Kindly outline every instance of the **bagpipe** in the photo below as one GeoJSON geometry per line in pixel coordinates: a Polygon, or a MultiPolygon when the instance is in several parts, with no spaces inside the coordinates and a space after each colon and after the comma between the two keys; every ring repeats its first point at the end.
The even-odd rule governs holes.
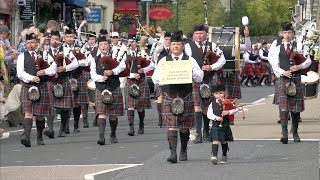
{"type": "MultiPolygon", "coordinates": [[[[250,105],[252,104],[250,103],[245,104],[245,103],[237,105],[235,103],[238,99],[236,98],[234,99],[220,99],[218,100],[220,105],[223,107],[223,111],[227,111],[241,107],[242,109],[242,119],[245,119],[245,114],[243,108],[243,106],[250,105]]],[[[232,121],[234,121],[234,115],[227,115],[229,120],[232,121]]],[[[223,127],[222,123],[224,122],[222,120],[218,126],[221,127],[223,127]]]]}
{"type": "MultiPolygon", "coordinates": [[[[86,60],[86,56],[87,58],[86,54],[81,52],[79,47],[75,47],[73,51],[72,49],[72,52],[78,61],[82,60],[86,60]]],[[[88,65],[89,66],[84,66],[78,69],[81,70],[79,71],[83,70],[87,72],[90,72],[90,66],[88,65]]],[[[82,72],[77,72],[76,70],[76,73],[80,75],[82,72]]]]}

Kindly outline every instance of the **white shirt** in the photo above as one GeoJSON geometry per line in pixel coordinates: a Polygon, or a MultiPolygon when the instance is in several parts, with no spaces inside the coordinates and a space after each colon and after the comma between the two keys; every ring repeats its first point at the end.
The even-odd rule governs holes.
{"type": "MultiPolygon", "coordinates": [[[[286,71],[281,68],[280,67],[279,62],[280,62],[279,58],[280,48],[282,44],[279,44],[281,45],[275,47],[273,55],[272,55],[270,60],[269,58],[269,61],[273,69],[274,73],[278,78],[283,75],[283,73],[286,71]]],[[[309,54],[306,58],[306,61],[301,64],[302,65],[302,69],[304,69],[308,68],[311,64],[311,60],[309,54]]],[[[285,49],[286,49],[288,42],[284,42],[284,45],[285,49]]],[[[290,43],[290,50],[292,47],[292,43],[290,43]]]]}
{"type": "MultiPolygon", "coordinates": [[[[203,78],[204,74],[203,70],[201,70],[198,64],[195,59],[190,56],[189,55],[189,59],[192,63],[192,77],[195,82],[201,82],[203,78]]],[[[161,63],[160,62],[165,61],[166,61],[166,57],[164,57],[159,61],[159,63],[156,68],[152,77],[153,83],[155,84],[159,84],[160,74],[161,67],[161,63]]],[[[183,55],[183,53],[182,52],[179,56],[179,62],[182,59],[183,55]]],[[[172,59],[175,60],[174,56],[172,53],[172,59]]]]}
{"type": "MultiPolygon", "coordinates": [[[[211,46],[213,50],[217,48],[217,52],[219,53],[221,52],[220,58],[219,58],[217,62],[211,65],[210,65],[213,71],[214,70],[218,70],[222,68],[226,62],[226,60],[223,53],[219,48],[220,47],[215,47],[218,46],[214,43],[213,42],[211,46]]],[[[192,57],[192,52],[190,44],[186,44],[185,47],[185,52],[188,56],[192,57]]],[[[202,45],[203,51],[205,51],[206,46],[205,48],[206,41],[205,43],[204,41],[202,45]]],[[[195,42],[195,44],[199,47],[200,47],[198,42],[195,42]]]]}
{"type": "Polygon", "coordinates": [[[264,51],[263,52],[263,48],[259,50],[259,55],[260,59],[265,60],[267,61],[268,59],[268,57],[263,55],[264,51]]]}
{"type": "MultiPolygon", "coordinates": [[[[24,58],[24,53],[23,53],[19,55],[17,61],[17,77],[21,80],[26,83],[28,83],[32,82],[34,76],[30,74],[25,71],[24,62],[25,56],[24,58]]],[[[48,68],[44,70],[45,74],[46,75],[51,76],[56,74],[56,69],[57,67],[55,63],[52,63],[49,68],[48,68]]],[[[34,51],[28,51],[32,58],[32,52],[34,52],[35,59],[37,59],[37,53],[34,51]]]]}
{"type": "MultiPolygon", "coordinates": [[[[91,79],[92,79],[96,82],[104,82],[102,78],[103,78],[103,76],[98,74],[97,75],[96,68],[96,63],[94,59],[94,58],[90,60],[91,64],[90,62],[90,71],[91,79]]],[[[113,75],[117,75],[121,73],[126,67],[125,60],[122,60],[116,68],[112,69],[113,75]]],[[[101,54],[101,58],[105,56],[101,54]]],[[[90,57],[92,58],[91,54],[90,57]]]]}
{"type": "MultiPolygon", "coordinates": [[[[208,108],[207,113],[207,117],[212,120],[215,121],[216,121],[217,116],[218,117],[221,117],[221,115],[215,115],[213,112],[212,106],[212,102],[211,102],[208,108]]],[[[229,115],[232,115],[238,112],[239,110],[240,109],[237,108],[229,110],[229,115]]],[[[218,103],[217,99],[216,102],[218,103]]]]}
{"type": "Polygon", "coordinates": [[[254,64],[258,62],[250,60],[249,56],[250,58],[250,56],[249,52],[253,53],[250,51],[248,51],[243,54],[243,58],[246,63],[254,64]]]}
{"type": "Polygon", "coordinates": [[[71,51],[70,47],[64,47],[63,49],[64,53],[64,57],[68,57],[68,58],[71,62],[70,64],[66,65],[66,69],[65,72],[73,71],[74,70],[79,67],[79,65],[78,61],[74,55],[71,51]]]}

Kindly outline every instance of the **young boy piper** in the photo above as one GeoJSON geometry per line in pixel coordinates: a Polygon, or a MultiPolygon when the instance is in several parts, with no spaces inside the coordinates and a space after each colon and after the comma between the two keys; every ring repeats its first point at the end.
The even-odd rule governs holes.
{"type": "Polygon", "coordinates": [[[217,85],[212,85],[211,88],[213,97],[211,98],[211,102],[208,108],[207,117],[213,121],[212,124],[210,135],[211,140],[212,144],[212,156],[210,160],[214,165],[218,164],[218,151],[219,143],[221,143],[222,147],[222,153],[221,164],[227,163],[227,152],[229,149],[227,141],[233,141],[233,137],[232,132],[230,126],[230,121],[228,117],[228,115],[232,115],[239,111],[238,108],[233,109],[229,110],[224,110],[225,104],[224,105],[225,99],[226,88],[223,84],[219,84],[217,85]]]}

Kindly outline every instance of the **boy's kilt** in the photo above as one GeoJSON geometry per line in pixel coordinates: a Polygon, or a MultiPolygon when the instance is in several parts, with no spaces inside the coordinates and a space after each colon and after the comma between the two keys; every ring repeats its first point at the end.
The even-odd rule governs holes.
{"type": "Polygon", "coordinates": [[[126,101],[125,106],[126,104],[126,109],[131,107],[138,108],[150,109],[151,108],[150,91],[148,84],[145,78],[138,81],[133,79],[129,79],[128,77],[126,84],[125,91],[126,89],[126,101]],[[130,85],[134,84],[136,82],[139,87],[139,96],[135,98],[131,96],[130,95],[129,90],[130,92],[130,85]]]}
{"type": "Polygon", "coordinates": [[[269,73],[269,69],[270,65],[268,61],[262,60],[261,59],[260,68],[259,66],[260,73],[264,75],[268,75],[269,73]]]}
{"type": "Polygon", "coordinates": [[[218,83],[224,84],[226,88],[227,94],[227,98],[236,98],[241,99],[241,95],[240,80],[237,72],[229,72],[229,74],[225,77],[221,76],[219,79],[220,83],[219,81],[218,83]]]}
{"type": "Polygon", "coordinates": [[[78,107],[82,105],[88,104],[88,95],[87,84],[84,76],[79,76],[81,77],[77,78],[78,84],[78,89],[77,91],[73,91],[75,104],[75,107],[78,107]]]}
{"type": "MultiPolygon", "coordinates": [[[[71,89],[71,86],[69,82],[69,78],[65,78],[62,84],[61,84],[63,87],[64,96],[60,98],[56,98],[54,95],[53,102],[53,107],[56,108],[69,109],[75,107],[74,101],[74,97],[73,93],[71,89]]],[[[53,94],[53,90],[51,93],[53,94]]],[[[55,85],[54,83],[53,85],[55,85]]]]}
{"type": "Polygon", "coordinates": [[[34,115],[41,116],[48,116],[51,110],[51,106],[48,88],[46,81],[44,83],[38,86],[38,88],[40,92],[40,98],[39,100],[34,102],[30,100],[29,99],[28,91],[31,86],[32,88],[32,85],[28,85],[24,83],[22,83],[21,94],[20,98],[21,102],[21,110],[22,114],[25,114],[26,112],[30,113],[34,115]]]}
{"type": "Polygon", "coordinates": [[[171,111],[171,101],[175,98],[173,97],[171,98],[167,93],[163,93],[162,110],[162,127],[171,128],[190,128],[193,126],[194,122],[194,103],[192,93],[183,98],[184,104],[184,111],[182,115],[178,116],[174,115],[171,111]]]}
{"type": "Polygon", "coordinates": [[[292,83],[293,81],[296,85],[296,95],[292,97],[287,95],[285,92],[286,90],[285,84],[289,81],[289,78],[285,77],[280,77],[280,79],[278,81],[278,93],[279,93],[278,97],[279,105],[279,109],[283,109],[294,112],[300,112],[304,111],[304,86],[305,85],[301,84],[301,75],[299,74],[293,74],[292,79],[292,83]]]}
{"type": "Polygon", "coordinates": [[[210,135],[210,139],[211,143],[213,141],[225,142],[223,141],[234,141],[231,128],[229,127],[231,126],[225,126],[221,127],[217,126],[212,126],[211,128],[210,135]]]}
{"type": "Polygon", "coordinates": [[[96,98],[95,107],[96,115],[101,114],[103,114],[115,116],[123,116],[124,114],[124,110],[123,99],[120,87],[113,91],[112,92],[113,98],[113,102],[110,104],[106,104],[101,101],[101,91],[100,91],[97,89],[96,88],[95,95],[95,100],[96,98]]]}

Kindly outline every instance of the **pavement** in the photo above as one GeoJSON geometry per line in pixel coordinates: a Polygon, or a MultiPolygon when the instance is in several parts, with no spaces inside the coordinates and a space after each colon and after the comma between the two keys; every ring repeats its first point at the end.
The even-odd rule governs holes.
{"type": "MultiPolygon", "coordinates": [[[[89,180],[101,180],[112,179],[116,180],[153,179],[157,180],[174,179],[192,180],[197,179],[256,180],[267,180],[274,179],[285,180],[289,179],[314,180],[319,180],[319,108],[319,98],[305,101],[307,109],[301,114],[302,122],[298,128],[302,143],[294,143],[291,138],[288,145],[283,145],[279,140],[281,133],[280,125],[276,123],[278,116],[278,107],[272,104],[272,97],[273,87],[263,87],[249,88],[243,87],[242,91],[243,97],[239,102],[248,102],[253,104],[244,108],[246,118],[242,120],[242,112],[237,113],[235,124],[232,128],[235,141],[230,144],[230,150],[228,154],[228,164],[212,165],[209,160],[211,149],[211,143],[194,144],[192,140],[195,134],[194,130],[191,130],[191,139],[188,146],[188,161],[175,164],[166,163],[166,159],[169,155],[168,144],[166,140],[166,129],[157,127],[157,113],[155,103],[152,110],[146,111],[145,134],[130,137],[126,134],[128,129],[126,117],[120,117],[117,133],[119,143],[112,144],[108,141],[110,130],[107,126],[106,133],[107,145],[101,146],[96,144],[98,134],[96,126],[85,129],[81,129],[80,133],[76,134],[72,132],[64,138],[44,139],[47,145],[43,146],[36,145],[36,135],[35,130],[31,131],[32,147],[26,148],[20,144],[20,137],[22,133],[21,127],[15,128],[5,128],[3,135],[0,139],[0,180],[18,180],[22,179],[35,180],[45,179],[70,180],[84,179],[89,180]]],[[[54,128],[57,134],[59,122],[54,124],[54,128]]],[[[138,126],[137,113],[135,117],[136,130],[138,126]]],[[[92,108],[89,116],[91,120],[93,116],[92,108]]],[[[219,156],[221,156],[221,148],[219,148],[219,156]]],[[[69,127],[72,127],[72,120],[69,127]]]]}

